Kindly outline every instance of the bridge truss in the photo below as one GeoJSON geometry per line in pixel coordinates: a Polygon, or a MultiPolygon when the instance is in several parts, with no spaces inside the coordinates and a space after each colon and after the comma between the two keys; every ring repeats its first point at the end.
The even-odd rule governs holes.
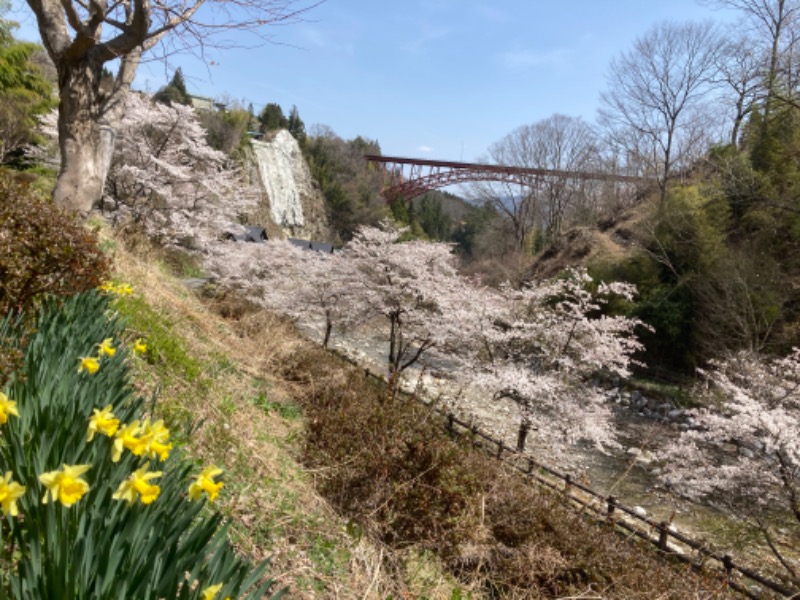
{"type": "Polygon", "coordinates": [[[365,155],[365,159],[380,168],[383,174],[383,195],[389,203],[399,199],[409,201],[416,197],[431,191],[452,185],[474,181],[492,181],[529,186],[533,186],[548,178],[563,180],[621,182],[641,185],[650,181],[641,177],[609,173],[539,169],[477,163],[469,163],[374,155],[365,155]]]}

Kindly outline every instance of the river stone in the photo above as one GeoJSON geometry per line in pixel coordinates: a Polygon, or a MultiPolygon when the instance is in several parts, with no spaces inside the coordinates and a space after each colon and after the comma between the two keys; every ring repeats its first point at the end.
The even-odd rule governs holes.
{"type": "Polygon", "coordinates": [[[642,398],[642,394],[639,390],[635,390],[631,392],[630,397],[631,401],[635,403],[636,402],[641,398],[642,398]]]}
{"type": "Polygon", "coordinates": [[[685,413],[685,411],[681,409],[674,409],[669,411],[667,415],[670,420],[676,420],[682,417],[685,413]]]}

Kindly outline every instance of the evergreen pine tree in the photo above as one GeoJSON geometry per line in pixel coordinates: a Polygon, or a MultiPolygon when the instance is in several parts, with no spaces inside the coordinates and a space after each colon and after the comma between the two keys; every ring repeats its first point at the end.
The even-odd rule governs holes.
{"type": "Polygon", "coordinates": [[[163,87],[154,95],[154,99],[158,102],[169,105],[175,104],[190,105],[190,98],[186,87],[185,80],[180,67],[178,67],[169,83],[163,87]]]}
{"type": "Polygon", "coordinates": [[[264,133],[280,129],[283,129],[287,127],[287,121],[281,108],[277,103],[267,103],[257,118],[261,126],[261,131],[264,133]]]}
{"type": "Polygon", "coordinates": [[[298,142],[301,146],[304,144],[306,137],[305,127],[304,123],[300,117],[299,112],[296,106],[293,106],[288,117],[287,128],[292,135],[298,142]]]}

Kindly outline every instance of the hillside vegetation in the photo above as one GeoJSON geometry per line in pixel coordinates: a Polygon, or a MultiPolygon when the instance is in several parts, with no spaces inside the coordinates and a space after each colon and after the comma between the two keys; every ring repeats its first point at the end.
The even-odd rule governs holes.
{"type": "MultiPolygon", "coordinates": [[[[223,470],[223,485],[213,506],[232,521],[229,534],[239,553],[256,562],[270,556],[267,574],[294,597],[431,597],[547,597],[594,592],[610,598],[729,597],[723,582],[662,561],[655,552],[567,508],[560,496],[527,487],[489,458],[449,437],[425,410],[364,379],[363,373],[303,340],[286,322],[222,290],[200,299],[169,272],[159,251],[132,252],[103,225],[97,222],[101,246],[113,266],[108,275],[119,289],[133,288],[112,300],[124,330],[114,334],[115,345],[145,340],[147,352],[114,363],[129,369],[134,393],[148,401],[141,407],[153,422],[162,418],[174,444],[191,464],[214,464],[223,470]]],[[[3,465],[9,472],[20,473],[14,458],[6,458],[3,465]]],[[[31,405],[19,396],[20,415],[31,405]]],[[[35,311],[41,295],[25,304],[35,311]]],[[[78,424],[75,436],[84,436],[85,424],[78,424]]],[[[17,382],[16,367],[6,375],[17,382]]],[[[100,373],[113,377],[103,363],[100,373]]],[[[46,336],[35,344],[51,344],[46,336]]],[[[12,396],[19,387],[4,388],[12,396]]],[[[5,564],[14,573],[14,559],[5,564]]]]}

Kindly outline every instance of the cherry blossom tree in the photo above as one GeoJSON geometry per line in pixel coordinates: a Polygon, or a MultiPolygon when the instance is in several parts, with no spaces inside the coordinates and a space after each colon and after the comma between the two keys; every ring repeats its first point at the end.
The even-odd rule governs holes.
{"type": "Polygon", "coordinates": [[[155,102],[145,95],[134,93],[126,98],[124,115],[120,122],[117,142],[107,181],[107,199],[117,220],[129,219],[143,227],[151,237],[170,243],[189,238],[214,239],[256,210],[260,193],[245,181],[242,175],[225,154],[210,147],[206,140],[206,133],[189,107],[177,104],[173,106],[155,102]]]}
{"type": "Polygon", "coordinates": [[[745,351],[716,362],[705,372],[706,386],[695,391],[706,407],[691,410],[692,427],[662,450],[659,457],[664,463],[662,479],[671,488],[691,498],[704,499],[732,511],[738,517],[757,526],[795,584],[800,584],[800,564],[796,555],[790,556],[786,549],[800,547],[800,348],[795,348],[787,357],[769,358],[745,351]]]}
{"type": "Polygon", "coordinates": [[[390,374],[395,381],[407,370],[433,349],[457,353],[475,322],[475,313],[470,307],[480,290],[457,272],[456,259],[449,245],[416,240],[400,242],[402,231],[389,227],[360,229],[342,252],[346,260],[351,261],[361,275],[363,284],[360,310],[368,317],[383,319],[388,327],[388,362],[390,374]]]}
{"type": "Polygon", "coordinates": [[[361,323],[364,317],[364,308],[361,302],[364,285],[353,263],[340,253],[331,254],[302,249],[283,239],[259,244],[214,244],[207,258],[207,264],[223,286],[244,291],[248,297],[260,305],[290,317],[302,327],[322,328],[322,346],[327,347],[335,329],[342,331],[361,323]]]}
{"type": "Polygon", "coordinates": [[[589,440],[599,445],[615,444],[610,409],[602,393],[589,383],[589,377],[601,372],[627,377],[632,355],[642,347],[633,332],[642,323],[629,317],[604,315],[601,310],[613,294],[631,299],[636,289],[627,284],[598,284],[594,292],[592,278],[583,270],[570,270],[564,277],[554,280],[530,283],[519,289],[504,288],[501,301],[492,303],[484,318],[481,336],[473,346],[475,353],[468,369],[470,382],[496,399],[507,398],[516,403],[522,412],[523,426],[534,431],[540,440],[555,451],[580,439],[589,440]]]}

